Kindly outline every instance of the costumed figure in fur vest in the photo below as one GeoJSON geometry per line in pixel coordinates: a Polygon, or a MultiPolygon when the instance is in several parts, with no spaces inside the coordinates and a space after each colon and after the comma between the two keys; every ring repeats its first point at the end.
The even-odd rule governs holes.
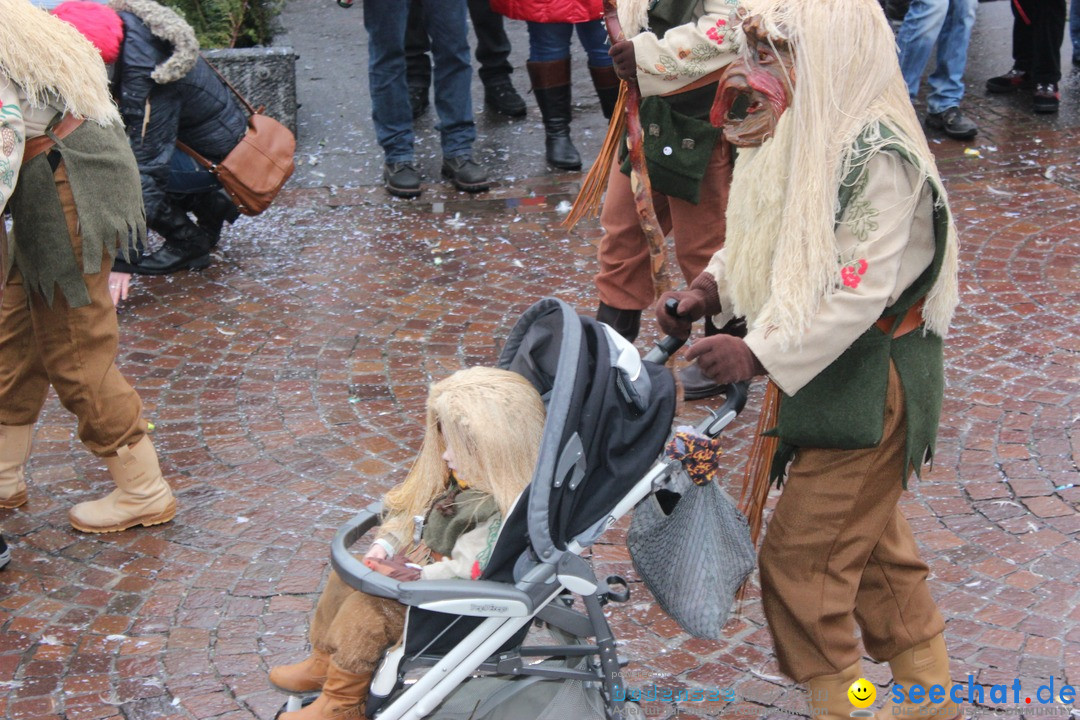
{"type": "Polygon", "coordinates": [[[760,555],[763,606],[782,673],[810,688],[813,717],[837,720],[851,715],[847,688],[862,675],[856,625],[868,656],[890,664],[897,685],[945,688],[944,702],[892,702],[878,716],[960,718],[960,708],[949,699],[950,678],[943,619],[927,587],[928,571],[898,504],[912,470],[917,473],[933,454],[943,395],[943,343],[957,303],[957,239],[944,188],[903,82],[890,29],[876,0],[745,0],[740,11],[741,59],[724,71],[713,117],[739,151],[728,204],[726,244],[688,290],[667,294],[678,301],[679,319],[657,310],[663,329],[686,338],[693,318],[744,315],[749,328],[745,340],[724,335],[700,339],[687,353],[717,382],[728,383],[768,374],[770,382],[759,431],[769,430],[775,443],[756,442],[750,471],[752,528],[773,481],[786,473],[783,491],[767,529],[760,555]]]}
{"type": "MultiPolygon", "coordinates": [[[[640,118],[644,133],[644,149],[659,229],[665,236],[673,232],[676,258],[687,283],[699,275],[725,239],[725,209],[732,169],[732,154],[717,129],[709,123],[709,114],[717,87],[716,82],[700,84],[709,73],[717,73],[735,58],[728,25],[737,0],[620,0],[616,8],[626,40],[614,44],[610,50],[617,74],[624,79],[636,79],[642,95],[640,118]]],[[[604,232],[598,248],[599,272],[594,276],[600,302],[596,317],[633,342],[639,332],[641,314],[655,299],[648,242],[636,212],[625,143],[621,143],[622,152],[611,164],[600,219],[604,232]]],[[[698,399],[718,394],[721,388],[692,365],[680,372],[685,398],[698,399]]],[[[742,322],[735,322],[727,332],[742,333],[742,322]]],[[[709,322],[706,331],[711,335],[721,331],[709,322]]]]}
{"type": "Polygon", "coordinates": [[[4,291],[0,308],[0,507],[15,508],[28,501],[24,472],[30,451],[32,430],[51,384],[64,407],[78,416],[78,438],[96,455],[103,458],[117,486],[105,499],[78,503],[69,512],[71,524],[83,532],[108,532],[167,522],[175,516],[176,502],[161,473],[140,399],[115,366],[119,332],[113,301],[125,291],[126,276],[109,276],[115,253],[129,254],[146,233],[137,168],[109,91],[105,67],[94,48],[76,30],[23,0],[0,0],[0,199],[13,216],[13,234],[2,243],[4,291]]]}
{"type": "Polygon", "coordinates": [[[230,90],[200,54],[193,28],[175,11],[151,0],[110,0],[108,5],[80,0],[70,0],[55,7],[53,14],[72,24],[96,45],[105,63],[113,67],[112,92],[118,104],[139,169],[148,226],[166,240],[160,248],[130,264],[118,265],[117,270],[156,275],[206,267],[211,263],[210,251],[218,244],[224,222],[233,222],[240,213],[212,173],[176,146],[177,140],[212,162],[221,162],[239,143],[247,131],[247,115],[230,90]],[[188,212],[194,213],[196,223],[189,218],[188,212]]]}
{"type": "MultiPolygon", "coordinates": [[[[365,565],[399,580],[476,579],[485,567],[505,517],[530,481],[537,460],[546,411],[535,388],[520,375],[506,370],[478,367],[457,372],[431,387],[427,404],[426,432],[420,453],[405,481],[384,497],[384,519],[377,537],[364,559],[365,565]]],[[[293,694],[322,690],[318,699],[303,710],[281,714],[281,720],[360,720],[373,671],[384,651],[401,639],[407,607],[395,601],[374,596],[349,588],[333,570],[320,598],[310,628],[312,653],[299,664],[271,668],[269,681],[279,689],[293,694]]]]}

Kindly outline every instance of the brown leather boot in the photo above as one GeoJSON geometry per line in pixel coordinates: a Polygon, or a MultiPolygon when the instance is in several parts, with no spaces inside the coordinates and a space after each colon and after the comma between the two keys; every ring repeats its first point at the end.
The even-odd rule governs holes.
{"type": "Polygon", "coordinates": [[[31,445],[32,425],[14,426],[0,426],[0,508],[17,508],[27,501],[27,490],[24,478],[24,471],[29,455],[31,445]]]}
{"type": "Polygon", "coordinates": [[[298,663],[270,668],[269,679],[272,685],[283,692],[299,694],[321,690],[327,678],[327,670],[330,654],[313,648],[311,654],[304,660],[298,663]]]}
{"type": "Polygon", "coordinates": [[[547,163],[560,169],[577,170],[581,168],[582,160],[570,137],[570,126],[572,113],[571,100],[571,59],[567,58],[559,60],[536,62],[530,61],[526,64],[538,105],[540,109],[545,129],[545,151],[547,163]]]}
{"type": "Polygon", "coordinates": [[[590,73],[600,104],[603,115],[607,120],[611,118],[618,99],[620,88],[620,81],[612,66],[600,67],[589,66],[590,73]]]}
{"type": "Polygon", "coordinates": [[[857,662],[837,673],[810,679],[807,683],[811,716],[815,720],[847,720],[851,717],[852,705],[847,695],[849,686],[861,677],[861,665],[857,662]]]}
{"type": "Polygon", "coordinates": [[[331,660],[327,667],[327,678],[322,688],[322,692],[315,702],[298,711],[282,713],[278,720],[364,720],[363,706],[366,700],[371,680],[371,672],[355,674],[342,669],[331,660]]]}
{"type": "Polygon", "coordinates": [[[879,720],[895,718],[930,718],[934,720],[957,720],[962,717],[961,707],[950,699],[949,694],[952,684],[949,669],[949,659],[943,635],[940,634],[902,653],[888,661],[894,677],[894,685],[904,686],[905,700],[912,685],[919,685],[923,688],[922,702],[889,703],[874,716],[879,720]],[[940,703],[931,703],[925,694],[934,684],[944,688],[944,701],[940,703]]]}
{"type": "Polygon", "coordinates": [[[121,447],[116,456],[103,458],[116,484],[116,489],[103,499],[76,504],[69,512],[70,523],[76,529],[84,532],[99,533],[121,531],[136,525],[151,526],[172,520],[176,512],[176,502],[169,486],[162,476],[156,452],[148,436],[144,437],[132,447],[121,447]]]}

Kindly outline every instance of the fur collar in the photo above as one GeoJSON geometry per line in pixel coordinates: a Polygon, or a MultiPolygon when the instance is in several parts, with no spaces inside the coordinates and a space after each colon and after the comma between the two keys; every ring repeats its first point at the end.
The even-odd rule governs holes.
{"type": "Polygon", "coordinates": [[[635,36],[649,28],[648,15],[648,10],[653,3],[648,0],[620,0],[616,7],[619,20],[625,38],[631,38],[635,36]]]}
{"type": "Polygon", "coordinates": [[[109,0],[109,6],[119,12],[130,12],[140,19],[154,36],[171,44],[173,52],[169,58],[157,66],[150,77],[159,84],[167,84],[183,78],[195,65],[199,57],[199,45],[192,27],[175,11],[152,0],[109,0]]]}

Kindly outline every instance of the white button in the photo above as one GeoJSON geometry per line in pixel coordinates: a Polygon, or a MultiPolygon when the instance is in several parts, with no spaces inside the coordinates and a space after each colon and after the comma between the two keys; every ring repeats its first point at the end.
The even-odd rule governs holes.
{"type": "Polygon", "coordinates": [[[671,147],[669,146],[665,146],[662,151],[665,156],[669,156],[671,155],[673,151],[671,147]]]}

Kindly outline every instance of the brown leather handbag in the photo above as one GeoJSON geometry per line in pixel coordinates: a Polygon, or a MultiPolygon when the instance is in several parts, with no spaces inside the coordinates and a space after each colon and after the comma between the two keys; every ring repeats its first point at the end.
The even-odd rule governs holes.
{"type": "Polygon", "coordinates": [[[177,147],[213,173],[241,212],[246,215],[258,215],[270,205],[294,170],[295,137],[287,127],[255,108],[208,62],[211,67],[249,111],[248,130],[235,148],[220,162],[215,164],[179,141],[177,147]]]}

